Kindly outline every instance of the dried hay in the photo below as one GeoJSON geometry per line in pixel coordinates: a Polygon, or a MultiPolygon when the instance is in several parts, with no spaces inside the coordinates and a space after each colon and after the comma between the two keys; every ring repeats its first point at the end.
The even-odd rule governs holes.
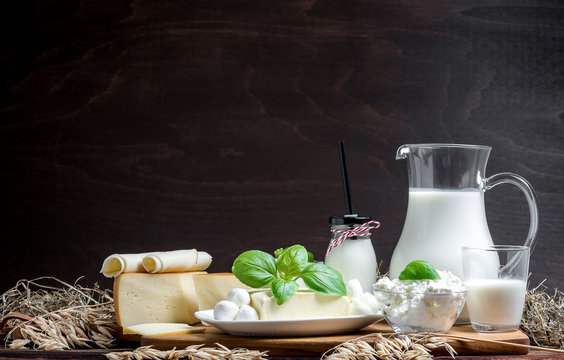
{"type": "Polygon", "coordinates": [[[11,289],[2,294],[1,299],[2,327],[6,332],[5,344],[9,349],[33,348],[39,350],[62,350],[74,348],[107,348],[113,346],[117,329],[115,318],[112,295],[110,290],[101,290],[97,284],[90,288],[79,285],[80,278],[72,285],[52,277],[42,277],[32,280],[21,280],[11,289]],[[50,281],[55,285],[46,285],[50,281]]]}
{"type": "Polygon", "coordinates": [[[448,342],[448,340],[437,336],[432,336],[424,334],[392,334],[385,336],[380,333],[374,333],[350,340],[335,347],[323,354],[321,360],[353,360],[357,359],[366,360],[415,360],[432,359],[432,351],[436,349],[443,348],[454,358],[456,352],[448,342]],[[368,337],[376,337],[372,346],[362,339],[368,337]]]}
{"type": "Polygon", "coordinates": [[[175,349],[164,351],[155,349],[150,346],[143,346],[131,351],[112,352],[104,354],[108,360],[140,360],[147,359],[156,360],[160,359],[175,360],[179,359],[200,360],[218,360],[222,359],[239,360],[264,360],[267,353],[266,351],[249,350],[240,348],[230,349],[220,344],[216,344],[217,347],[203,347],[203,345],[192,345],[180,350],[175,349]]]}
{"type": "Polygon", "coordinates": [[[564,293],[555,289],[553,296],[546,293],[547,288],[543,280],[536,288],[527,291],[524,310],[521,322],[520,328],[536,345],[553,348],[564,349],[564,293]]]}

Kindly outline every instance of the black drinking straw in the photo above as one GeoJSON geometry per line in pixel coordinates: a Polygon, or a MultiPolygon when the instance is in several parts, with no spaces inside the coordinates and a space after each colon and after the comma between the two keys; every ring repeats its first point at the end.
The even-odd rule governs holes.
{"type": "Polygon", "coordinates": [[[348,172],[345,153],[345,147],[344,142],[345,141],[341,140],[338,142],[339,146],[340,160],[341,166],[342,178],[345,198],[346,206],[346,214],[349,215],[353,214],[352,202],[350,192],[348,172]]]}

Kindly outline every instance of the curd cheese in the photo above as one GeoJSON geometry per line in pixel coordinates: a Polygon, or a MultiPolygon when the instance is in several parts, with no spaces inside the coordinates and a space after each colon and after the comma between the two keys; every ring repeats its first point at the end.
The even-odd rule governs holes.
{"type": "Polygon", "coordinates": [[[462,281],[450,272],[438,271],[441,280],[391,280],[385,276],[374,284],[374,292],[378,300],[382,303],[385,316],[392,327],[397,331],[409,332],[414,331],[429,331],[446,332],[452,326],[464,303],[465,295],[465,288],[462,281]]]}

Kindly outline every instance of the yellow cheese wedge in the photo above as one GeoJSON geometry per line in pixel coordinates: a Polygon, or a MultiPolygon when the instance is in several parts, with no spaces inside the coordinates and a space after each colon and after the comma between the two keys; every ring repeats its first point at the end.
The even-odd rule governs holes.
{"type": "Polygon", "coordinates": [[[242,283],[231,273],[212,273],[208,274],[202,274],[194,275],[194,284],[197,296],[198,306],[199,310],[204,310],[213,309],[216,304],[221,300],[225,300],[229,291],[234,288],[250,289],[250,287],[242,283]]]}
{"type": "Polygon", "coordinates": [[[283,305],[278,305],[272,295],[269,291],[260,290],[251,292],[251,306],[257,310],[260,320],[276,320],[299,319],[342,316],[348,315],[350,305],[350,301],[347,296],[332,296],[324,295],[308,291],[298,291],[288,300],[283,305]]]}
{"type": "Polygon", "coordinates": [[[115,311],[118,324],[123,327],[140,324],[151,323],[178,323],[193,324],[200,321],[193,315],[198,309],[198,304],[194,286],[193,277],[197,274],[205,274],[205,272],[187,272],[185,273],[168,273],[158,274],[136,273],[124,273],[115,278],[113,287],[115,311]]]}
{"type": "Polygon", "coordinates": [[[137,334],[147,336],[156,336],[173,335],[194,333],[199,332],[203,332],[206,328],[202,326],[196,327],[185,324],[179,323],[148,323],[144,324],[132,325],[128,327],[123,327],[123,334],[137,334]]]}

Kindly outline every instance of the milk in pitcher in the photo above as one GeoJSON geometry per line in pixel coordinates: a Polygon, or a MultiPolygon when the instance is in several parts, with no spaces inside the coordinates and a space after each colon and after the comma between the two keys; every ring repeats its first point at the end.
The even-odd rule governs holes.
{"type": "Polygon", "coordinates": [[[483,200],[483,192],[478,189],[459,190],[417,189],[412,188],[409,192],[408,208],[404,228],[392,257],[390,267],[390,276],[395,279],[410,261],[417,260],[425,260],[430,262],[438,269],[451,271],[455,275],[462,278],[462,256],[461,249],[463,245],[483,246],[492,245],[492,241],[487,224],[483,200]]]}

